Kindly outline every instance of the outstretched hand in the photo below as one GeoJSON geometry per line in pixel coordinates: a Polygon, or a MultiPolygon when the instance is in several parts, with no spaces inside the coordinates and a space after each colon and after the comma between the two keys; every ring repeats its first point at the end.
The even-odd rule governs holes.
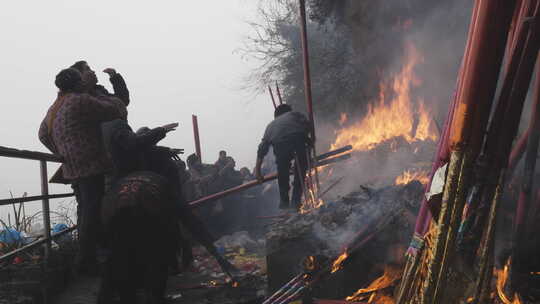
{"type": "Polygon", "coordinates": [[[180,161],[181,160],[179,156],[179,154],[183,154],[184,153],[184,149],[177,149],[172,148],[168,149],[170,150],[171,159],[176,161],[180,161]]]}
{"type": "Polygon", "coordinates": [[[184,149],[181,149],[171,148],[171,152],[177,155],[178,154],[184,154],[184,149]]]}
{"type": "Polygon", "coordinates": [[[172,131],[176,130],[176,129],[179,125],[179,123],[172,123],[168,124],[161,127],[164,128],[167,133],[172,131]]]}

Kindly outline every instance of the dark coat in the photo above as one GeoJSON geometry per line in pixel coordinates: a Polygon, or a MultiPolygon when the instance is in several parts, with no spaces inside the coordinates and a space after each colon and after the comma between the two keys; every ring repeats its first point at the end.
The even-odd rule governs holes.
{"type": "Polygon", "coordinates": [[[138,170],[144,170],[146,162],[145,155],[147,151],[156,145],[159,141],[165,137],[166,131],[162,127],[155,128],[141,135],[135,134],[132,129],[126,121],[121,119],[116,119],[102,124],[102,131],[105,148],[113,163],[115,177],[120,178],[138,170]]]}

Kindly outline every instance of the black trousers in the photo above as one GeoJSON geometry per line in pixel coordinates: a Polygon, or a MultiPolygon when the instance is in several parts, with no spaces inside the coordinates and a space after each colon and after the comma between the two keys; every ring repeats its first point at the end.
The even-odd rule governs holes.
{"type": "Polygon", "coordinates": [[[97,175],[78,179],[72,184],[78,204],[77,209],[77,219],[79,238],[79,255],[78,259],[79,267],[83,268],[88,267],[93,268],[96,263],[98,245],[103,239],[103,233],[100,218],[101,204],[104,194],[104,175],[97,175]]]}
{"type": "Polygon", "coordinates": [[[303,192],[302,186],[306,175],[307,167],[307,160],[306,137],[298,136],[277,144],[272,145],[275,155],[278,173],[278,181],[281,203],[283,205],[289,205],[290,176],[291,162],[295,159],[293,188],[292,199],[290,202],[292,206],[298,208],[300,204],[303,192]]]}

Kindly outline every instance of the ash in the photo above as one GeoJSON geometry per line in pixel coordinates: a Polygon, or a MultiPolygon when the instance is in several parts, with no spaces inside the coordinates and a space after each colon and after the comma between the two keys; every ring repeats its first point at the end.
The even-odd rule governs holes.
{"type": "Polygon", "coordinates": [[[327,256],[332,256],[337,254],[347,247],[360,234],[376,234],[379,241],[384,242],[384,234],[377,233],[391,226],[397,229],[391,231],[393,242],[397,239],[404,242],[402,246],[406,246],[414,228],[415,219],[421,203],[424,187],[417,180],[403,186],[388,186],[376,189],[365,186],[360,186],[357,191],[352,192],[333,201],[327,202],[320,208],[307,213],[294,215],[285,220],[275,222],[270,226],[266,236],[267,240],[267,253],[269,254],[280,249],[280,244],[290,241],[299,240],[308,241],[317,251],[305,254],[321,254],[327,256]]]}

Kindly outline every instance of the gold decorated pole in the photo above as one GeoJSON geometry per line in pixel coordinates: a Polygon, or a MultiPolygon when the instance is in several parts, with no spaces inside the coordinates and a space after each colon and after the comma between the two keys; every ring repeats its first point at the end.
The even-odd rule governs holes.
{"type": "Polygon", "coordinates": [[[456,193],[452,207],[448,230],[441,263],[438,280],[433,298],[434,298],[433,303],[440,303],[445,289],[447,274],[449,267],[454,255],[456,246],[455,245],[466,199],[472,174],[473,160],[470,153],[464,153],[460,171],[460,177],[456,189],[456,193]]]}
{"type": "Polygon", "coordinates": [[[451,155],[444,188],[442,202],[435,229],[432,247],[432,254],[428,257],[426,274],[419,297],[422,304],[437,304],[446,302],[444,291],[446,287],[446,278],[451,269],[452,258],[456,250],[455,245],[459,226],[467,194],[473,183],[473,166],[480,152],[485,136],[485,132],[491,111],[505,49],[510,24],[516,1],[476,0],[466,50],[463,59],[456,99],[455,110],[451,124],[449,142],[451,155]]]}
{"type": "Polygon", "coordinates": [[[451,212],[452,211],[457,188],[459,183],[460,171],[463,159],[463,151],[458,149],[451,153],[443,196],[439,215],[435,230],[433,249],[432,255],[428,264],[427,275],[423,285],[423,289],[420,296],[422,304],[429,304],[433,303],[435,291],[437,285],[442,262],[445,249],[447,233],[450,226],[451,212]]]}
{"type": "Polygon", "coordinates": [[[498,184],[490,208],[489,218],[485,234],[484,241],[480,249],[479,266],[478,276],[475,285],[473,304],[481,303],[482,294],[485,294],[486,285],[490,286],[492,275],[492,263],[490,263],[491,257],[493,255],[495,230],[498,207],[500,205],[505,179],[504,169],[502,170],[499,176],[498,184]]]}

